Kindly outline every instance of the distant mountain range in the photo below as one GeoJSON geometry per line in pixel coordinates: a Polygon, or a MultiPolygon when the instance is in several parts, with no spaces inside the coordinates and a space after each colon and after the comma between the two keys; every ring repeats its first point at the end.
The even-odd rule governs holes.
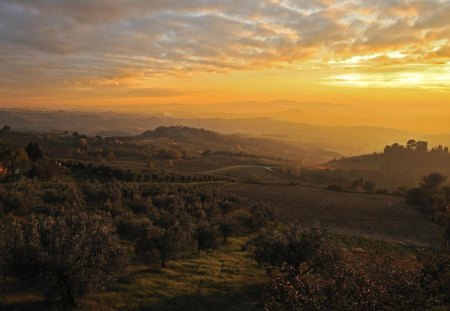
{"type": "MultiPolygon", "coordinates": [[[[161,126],[180,125],[205,129],[225,134],[243,134],[254,137],[271,139],[297,146],[304,150],[315,151],[332,151],[328,154],[354,155],[376,151],[380,151],[382,147],[394,141],[403,142],[412,138],[421,139],[423,135],[400,130],[378,127],[354,126],[350,127],[340,126],[329,126],[305,124],[283,121],[265,117],[232,119],[218,118],[187,118],[173,117],[162,114],[145,115],[105,112],[45,111],[0,110],[0,126],[9,125],[14,129],[24,131],[76,131],[88,134],[99,134],[105,136],[129,136],[138,135],[148,130],[153,130],[161,126]]],[[[435,143],[448,144],[450,141],[440,141],[435,143]]],[[[449,135],[441,138],[450,139],[449,135]]],[[[429,143],[434,143],[432,138],[429,143]]]]}

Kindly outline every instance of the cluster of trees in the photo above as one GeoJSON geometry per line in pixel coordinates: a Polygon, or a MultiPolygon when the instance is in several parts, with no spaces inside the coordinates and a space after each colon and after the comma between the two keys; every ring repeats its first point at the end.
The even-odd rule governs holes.
{"type": "Polygon", "coordinates": [[[381,188],[377,186],[374,182],[367,180],[363,178],[357,178],[351,183],[346,187],[343,186],[338,184],[332,184],[327,186],[328,191],[329,190],[343,192],[341,191],[358,192],[363,192],[369,194],[390,194],[389,190],[385,188],[381,188]]]}
{"type": "Polygon", "coordinates": [[[359,177],[357,173],[358,172],[340,170],[340,169],[333,170],[329,169],[315,169],[296,167],[292,167],[286,166],[277,168],[276,170],[283,174],[297,179],[302,182],[307,183],[322,185],[339,185],[344,188],[354,180],[359,177]]]}
{"type": "Polygon", "coordinates": [[[80,297],[94,293],[111,283],[126,269],[130,255],[147,264],[157,263],[164,268],[171,259],[213,249],[233,235],[249,234],[274,220],[274,212],[270,207],[263,205],[249,205],[239,198],[213,190],[199,189],[192,185],[161,183],[135,183],[112,180],[104,183],[96,181],[70,182],[58,180],[44,182],[28,179],[18,181],[0,185],[0,253],[0,272],[16,277],[25,284],[43,289],[47,296],[68,305],[74,305],[80,297]],[[128,240],[134,247],[134,252],[127,254],[120,245],[119,240],[128,240]]]}
{"type": "Polygon", "coordinates": [[[163,149],[159,149],[155,156],[156,158],[169,160],[174,159],[172,160],[181,159],[187,160],[190,159],[194,159],[199,157],[199,154],[185,150],[173,149],[167,149],[161,148],[163,149]]]}
{"type": "Polygon", "coordinates": [[[34,142],[30,142],[25,148],[20,148],[0,147],[0,164],[3,168],[4,171],[3,174],[8,176],[15,175],[22,173],[26,173],[30,171],[33,167],[37,166],[37,161],[43,159],[44,153],[42,147],[38,143],[34,142]]]}
{"type": "Polygon", "coordinates": [[[441,145],[434,147],[429,151],[428,148],[428,142],[424,141],[417,141],[412,139],[407,142],[405,146],[398,144],[400,143],[395,143],[391,145],[386,146],[384,149],[384,154],[388,155],[409,152],[414,152],[425,153],[429,152],[432,153],[445,154],[449,154],[449,148],[441,145]]]}
{"type": "Polygon", "coordinates": [[[28,220],[20,222],[11,220],[1,225],[2,235],[2,244],[0,250],[2,257],[2,269],[6,274],[14,276],[28,286],[37,286],[44,289],[47,297],[51,299],[56,299],[68,307],[74,306],[79,297],[97,292],[115,280],[128,266],[128,261],[125,250],[121,247],[118,237],[114,234],[110,218],[106,215],[83,213],[66,210],[62,210],[58,215],[48,216],[35,216],[28,220]]]}
{"type": "Polygon", "coordinates": [[[375,253],[370,257],[370,261],[355,262],[355,258],[347,258],[342,248],[317,225],[303,230],[296,226],[285,227],[281,226],[263,229],[250,241],[254,258],[259,262],[269,266],[271,281],[265,292],[265,310],[420,310],[449,307],[450,302],[448,291],[450,284],[450,256],[446,253],[435,255],[423,255],[414,267],[402,267],[392,259],[375,253]]]}

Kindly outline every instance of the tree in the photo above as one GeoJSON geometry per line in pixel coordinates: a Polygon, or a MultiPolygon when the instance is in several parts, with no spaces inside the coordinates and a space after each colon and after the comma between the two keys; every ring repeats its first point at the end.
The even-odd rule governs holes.
{"type": "Polygon", "coordinates": [[[416,266],[406,267],[394,261],[392,257],[374,251],[368,258],[356,265],[345,256],[339,247],[316,226],[306,230],[300,230],[293,226],[286,229],[267,230],[258,236],[253,254],[258,261],[268,263],[275,267],[268,269],[272,279],[265,293],[265,310],[333,310],[337,311],[350,310],[356,311],[367,310],[434,310],[446,310],[450,302],[448,291],[450,284],[450,257],[447,252],[420,261],[416,266]]]}
{"type": "Polygon", "coordinates": [[[61,216],[54,217],[50,216],[33,217],[30,224],[22,224],[14,222],[8,224],[3,256],[5,260],[6,271],[29,285],[38,285],[45,288],[49,297],[60,298],[63,304],[74,306],[78,297],[94,293],[100,290],[105,286],[115,280],[116,276],[127,268],[127,261],[124,250],[120,245],[117,236],[113,234],[110,219],[103,216],[86,214],[64,211],[61,216]]]}
{"type": "Polygon", "coordinates": [[[447,178],[447,177],[439,173],[431,173],[427,175],[426,175],[421,178],[420,184],[421,188],[429,190],[432,190],[437,188],[446,182],[447,178]]]}
{"type": "Polygon", "coordinates": [[[282,267],[286,265],[290,266],[294,269],[298,269],[302,263],[309,262],[308,266],[304,267],[306,271],[315,270],[336,261],[341,256],[336,246],[326,238],[320,226],[316,224],[310,228],[306,229],[302,229],[294,225],[286,227],[276,228],[264,228],[250,240],[253,258],[260,263],[266,263],[272,266],[278,267],[282,267]]]}
{"type": "Polygon", "coordinates": [[[415,149],[417,146],[417,141],[413,139],[412,139],[408,141],[406,145],[407,148],[411,150],[415,150],[415,149]]]}
{"type": "Polygon", "coordinates": [[[33,161],[31,162],[35,162],[39,159],[43,158],[43,151],[41,146],[37,143],[30,142],[27,146],[26,148],[26,152],[28,156],[29,159],[33,161]]]}
{"type": "Polygon", "coordinates": [[[367,193],[374,193],[376,188],[376,184],[373,182],[369,181],[365,181],[362,186],[362,189],[367,193]]]}
{"type": "Polygon", "coordinates": [[[284,271],[276,271],[272,276],[272,280],[266,290],[266,310],[312,310],[316,311],[323,310],[345,311],[380,310],[429,310],[426,306],[426,292],[421,289],[418,283],[417,273],[413,271],[405,271],[393,266],[391,262],[386,263],[382,260],[374,264],[375,268],[371,269],[370,265],[362,265],[355,269],[345,262],[334,262],[316,271],[303,271],[289,267],[284,271]]]}
{"type": "Polygon", "coordinates": [[[251,229],[258,229],[266,226],[275,220],[276,216],[276,213],[273,207],[265,204],[257,204],[253,206],[252,206],[250,210],[251,215],[253,224],[251,229]]]}
{"type": "Polygon", "coordinates": [[[8,125],[4,125],[1,130],[3,133],[7,133],[11,131],[11,127],[8,125]]]}
{"type": "Polygon", "coordinates": [[[217,228],[214,227],[210,224],[205,222],[201,222],[203,223],[198,224],[194,231],[193,236],[194,239],[197,243],[197,250],[198,254],[201,250],[203,250],[211,249],[217,246],[218,242],[218,235],[217,228]]]}
{"type": "Polygon", "coordinates": [[[229,237],[235,232],[238,225],[236,221],[232,218],[230,218],[226,217],[220,221],[219,226],[218,228],[222,236],[223,240],[223,242],[226,242],[228,238],[229,237]]]}
{"type": "Polygon", "coordinates": [[[15,175],[15,174],[20,173],[21,170],[26,170],[29,166],[29,161],[27,155],[23,149],[19,149],[17,150],[6,150],[0,153],[0,159],[3,163],[8,169],[10,173],[10,174],[15,175]]]}
{"type": "Polygon", "coordinates": [[[161,267],[165,269],[167,260],[174,258],[178,255],[183,246],[183,244],[186,240],[185,235],[179,223],[177,222],[164,227],[152,224],[147,224],[143,229],[143,231],[135,244],[135,250],[137,254],[144,255],[151,253],[154,249],[158,252],[160,259],[161,267]]]}
{"type": "Polygon", "coordinates": [[[358,191],[363,187],[364,183],[364,179],[363,178],[359,178],[355,180],[354,180],[351,185],[348,186],[348,190],[354,191],[358,191]]]}

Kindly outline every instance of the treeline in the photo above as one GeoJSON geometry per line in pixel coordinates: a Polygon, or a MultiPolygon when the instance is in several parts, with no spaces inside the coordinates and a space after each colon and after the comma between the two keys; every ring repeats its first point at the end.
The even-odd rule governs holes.
{"type": "MultiPolygon", "coordinates": [[[[382,194],[387,195],[391,193],[388,188],[378,187],[374,182],[367,180],[363,178],[357,178],[347,186],[345,186],[338,184],[331,184],[327,186],[327,190],[342,192],[346,191],[347,192],[360,192],[368,194],[382,194]]],[[[398,195],[401,194],[401,190],[397,189],[397,190],[392,192],[392,194],[398,195]]]]}
{"type": "Polygon", "coordinates": [[[358,171],[347,171],[340,169],[333,170],[329,169],[315,169],[285,166],[283,167],[280,166],[275,168],[275,170],[294,179],[290,184],[295,185],[300,183],[300,182],[308,184],[319,185],[331,191],[346,192],[359,192],[371,194],[393,194],[398,195],[404,192],[402,189],[389,189],[386,187],[377,185],[376,183],[368,179],[360,177],[362,174],[358,171]]]}
{"type": "Polygon", "coordinates": [[[428,151],[428,142],[424,141],[417,141],[412,139],[407,142],[405,146],[398,143],[396,143],[389,145],[384,148],[384,154],[389,155],[402,154],[415,152],[419,154],[421,153],[438,154],[442,154],[449,155],[449,148],[445,146],[439,145],[435,147],[428,151]]]}
{"type": "Polygon", "coordinates": [[[101,163],[72,160],[64,160],[60,163],[65,167],[70,169],[72,173],[83,174],[92,179],[108,180],[114,178],[121,181],[132,182],[174,182],[183,183],[196,182],[219,181],[233,182],[234,180],[228,177],[203,174],[186,174],[166,171],[164,170],[138,169],[118,167],[107,163],[101,163]]]}

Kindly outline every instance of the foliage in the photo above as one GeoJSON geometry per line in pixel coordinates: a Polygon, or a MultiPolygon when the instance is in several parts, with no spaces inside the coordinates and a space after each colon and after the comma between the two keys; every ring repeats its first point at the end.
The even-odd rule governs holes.
{"type": "Polygon", "coordinates": [[[302,229],[295,225],[264,228],[260,231],[251,239],[249,243],[252,249],[253,256],[256,261],[279,267],[290,266],[296,269],[304,262],[309,261],[314,264],[308,269],[316,269],[336,260],[339,256],[338,250],[331,241],[327,241],[320,226],[316,224],[310,228],[306,229],[302,229]]]}
{"type": "Polygon", "coordinates": [[[277,306],[282,305],[288,310],[378,310],[423,310],[425,305],[425,298],[421,290],[416,284],[416,276],[414,271],[403,271],[389,263],[382,262],[373,264],[373,269],[366,266],[361,266],[355,269],[342,262],[339,262],[325,266],[319,271],[305,273],[291,268],[286,271],[278,271],[273,274],[273,279],[266,292],[266,310],[277,309],[277,306]]]}
{"type": "Polygon", "coordinates": [[[413,205],[425,207],[427,211],[432,214],[432,218],[437,225],[443,241],[446,247],[449,248],[450,246],[450,189],[449,187],[440,187],[448,178],[438,173],[432,173],[422,177],[419,188],[413,188],[407,192],[406,197],[407,202],[413,205]]]}
{"type": "Polygon", "coordinates": [[[29,159],[33,162],[37,161],[39,159],[43,158],[43,152],[42,148],[39,143],[34,142],[30,142],[27,146],[25,150],[29,159]]]}
{"type": "Polygon", "coordinates": [[[104,216],[71,212],[64,209],[59,216],[47,216],[33,217],[30,223],[21,224],[16,221],[8,223],[6,229],[7,234],[3,253],[5,260],[6,271],[30,285],[34,284],[45,288],[48,296],[54,298],[60,298],[64,304],[74,305],[78,297],[94,293],[100,290],[114,280],[118,273],[122,272],[127,267],[127,261],[118,239],[112,232],[109,220],[104,216]]]}
{"type": "Polygon", "coordinates": [[[0,160],[6,167],[9,171],[9,175],[15,175],[23,172],[27,170],[29,166],[29,163],[27,155],[24,150],[20,149],[7,149],[3,150],[0,150],[0,160]]]}
{"type": "Polygon", "coordinates": [[[206,250],[214,248],[217,246],[218,242],[219,235],[217,227],[205,222],[197,224],[195,228],[193,233],[193,237],[197,244],[197,249],[199,253],[202,250],[206,250]]]}
{"type": "Polygon", "coordinates": [[[162,268],[165,268],[167,260],[172,259],[177,257],[182,249],[187,244],[186,241],[189,237],[180,224],[181,223],[175,222],[161,226],[151,224],[147,224],[136,242],[135,248],[136,254],[145,255],[154,250],[158,252],[162,268]]]}
{"type": "Polygon", "coordinates": [[[430,174],[423,176],[420,182],[420,186],[425,189],[430,190],[435,189],[443,184],[444,184],[447,179],[447,177],[439,173],[430,173],[430,174]]]}
{"type": "Polygon", "coordinates": [[[448,296],[450,267],[448,254],[435,255],[421,259],[418,265],[409,268],[401,267],[394,258],[377,253],[371,254],[369,262],[356,265],[345,259],[340,248],[316,226],[306,230],[301,230],[295,227],[275,229],[270,236],[268,231],[263,231],[252,240],[253,248],[253,255],[258,261],[267,263],[275,267],[270,273],[272,280],[266,290],[266,310],[301,310],[422,310],[434,307],[448,307],[450,303],[450,296],[448,296]]]}

